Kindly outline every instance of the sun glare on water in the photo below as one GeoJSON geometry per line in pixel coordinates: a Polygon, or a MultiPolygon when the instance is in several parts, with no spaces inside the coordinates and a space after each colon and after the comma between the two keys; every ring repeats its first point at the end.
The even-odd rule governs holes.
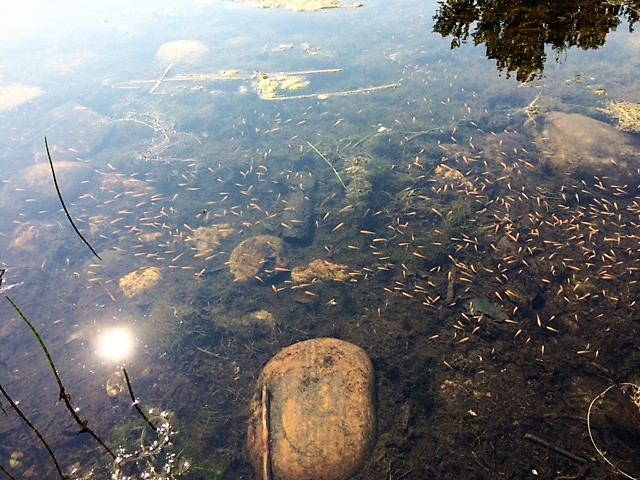
{"type": "Polygon", "coordinates": [[[97,338],[97,352],[100,357],[107,361],[118,362],[130,359],[134,351],[135,345],[135,340],[130,329],[123,327],[114,327],[99,334],[97,338]]]}

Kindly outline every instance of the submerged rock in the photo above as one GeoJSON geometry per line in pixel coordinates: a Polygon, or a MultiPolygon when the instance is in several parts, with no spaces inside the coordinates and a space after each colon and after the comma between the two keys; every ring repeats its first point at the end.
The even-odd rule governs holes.
{"type": "Polygon", "coordinates": [[[8,248],[23,252],[28,252],[47,251],[52,245],[54,238],[58,241],[54,243],[58,243],[62,241],[61,236],[63,232],[63,228],[59,223],[33,220],[21,224],[14,230],[14,234],[8,248]]]}
{"type": "MultiPolygon", "coordinates": [[[[49,147],[54,163],[63,158],[70,158],[85,157],[97,151],[106,141],[113,129],[113,121],[109,118],[100,114],[88,107],[74,102],[68,102],[46,113],[41,122],[42,127],[47,130],[47,137],[49,141],[49,147]]],[[[43,142],[39,140],[36,144],[35,161],[44,163],[48,161],[43,142]]]]}
{"type": "Polygon", "coordinates": [[[192,235],[186,238],[187,242],[193,243],[194,247],[197,252],[196,256],[205,257],[214,254],[218,249],[221,240],[230,236],[235,233],[235,229],[230,226],[230,224],[224,223],[222,224],[217,224],[206,227],[200,227],[192,231],[192,235]]]}
{"type": "Polygon", "coordinates": [[[248,447],[251,460],[258,472],[271,471],[271,476],[261,477],[282,480],[314,479],[339,480],[351,476],[360,466],[370,451],[376,437],[376,420],[374,400],[374,372],[370,359],[362,349],[345,341],[329,338],[322,338],[301,342],[285,348],[269,361],[261,374],[251,406],[252,412],[248,430],[248,447]]]}
{"type": "Polygon", "coordinates": [[[38,97],[44,92],[41,88],[22,84],[11,84],[13,85],[0,86],[0,111],[9,110],[28,102],[38,97]]]}
{"type": "Polygon", "coordinates": [[[617,130],[609,124],[575,113],[553,112],[547,115],[543,132],[535,142],[542,152],[544,164],[561,174],[565,174],[577,179],[601,181],[606,190],[615,189],[612,193],[619,192],[634,193],[639,185],[638,175],[640,171],[640,146],[634,138],[617,130]]]}
{"type": "Polygon", "coordinates": [[[314,231],[313,227],[314,223],[316,182],[314,176],[305,172],[295,176],[295,180],[291,182],[294,192],[286,198],[287,205],[283,212],[283,235],[286,240],[295,243],[300,243],[304,244],[312,241],[314,231]],[[297,185],[293,185],[296,181],[297,185]]]}
{"type": "Polygon", "coordinates": [[[156,60],[162,64],[166,65],[173,64],[193,64],[205,57],[209,52],[209,48],[204,42],[193,40],[178,40],[163,44],[158,49],[156,55],[156,60]]]}
{"type": "Polygon", "coordinates": [[[126,297],[131,298],[136,297],[148,291],[157,285],[162,278],[162,275],[160,269],[156,267],[148,267],[143,269],[134,271],[126,275],[119,280],[119,286],[126,297]]]}
{"type": "MultiPolygon", "coordinates": [[[[52,176],[50,165],[46,163],[40,163],[21,169],[9,178],[0,191],[0,207],[16,210],[26,209],[31,210],[37,210],[60,207],[52,176]]],[[[59,161],[54,163],[58,184],[66,203],[70,203],[87,189],[87,181],[93,172],[85,163],[73,161],[59,161]]]]}
{"type": "Polygon", "coordinates": [[[280,273],[287,270],[288,262],[283,256],[284,244],[280,238],[269,235],[261,235],[248,238],[235,247],[230,256],[229,265],[230,270],[236,282],[244,282],[254,279],[266,280],[274,277],[280,273]]]}

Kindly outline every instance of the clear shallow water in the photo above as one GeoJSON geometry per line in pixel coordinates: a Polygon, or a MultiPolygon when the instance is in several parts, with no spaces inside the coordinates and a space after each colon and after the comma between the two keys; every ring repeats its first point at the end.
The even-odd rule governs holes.
{"type": "MultiPolygon", "coordinates": [[[[7,46],[0,73],[3,86],[20,84],[43,89],[33,101],[2,111],[2,258],[6,291],[41,332],[76,407],[108,444],[134,448],[144,426],[125,393],[109,397],[120,365],[126,364],[141,404],[173,412],[175,449],[195,463],[194,478],[254,478],[243,452],[248,403],[262,365],[281,348],[302,339],[333,335],[359,344],[372,356],[378,377],[379,439],[361,478],[418,478],[507,472],[515,477],[537,471],[573,471],[561,458],[536,458],[528,469],[521,465],[533,447],[522,436],[529,431],[564,443],[584,436],[585,422],[561,420],[560,397],[574,416],[584,416],[590,401],[614,379],[634,382],[633,322],[638,211],[634,196],[606,197],[592,184],[556,176],[541,166],[542,153],[532,141],[542,129],[544,115],[556,109],[606,119],[598,109],[611,99],[637,100],[638,35],[626,33],[624,22],[600,50],[570,50],[556,58],[551,50],[541,78],[524,85],[498,71],[481,46],[450,49],[450,40],[432,32],[436,6],[407,1],[309,13],[259,9],[233,2],[196,3],[178,8],[153,4],[96,11],[80,6],[62,14],[43,6],[3,18],[1,42],[7,46]],[[243,239],[261,233],[287,238],[286,258],[293,269],[320,258],[347,266],[348,280],[300,286],[284,275],[271,281],[235,284],[228,265],[231,251],[243,239]],[[66,222],[45,168],[25,190],[25,167],[45,162],[43,136],[47,135],[55,162],[79,162],[59,172],[63,194],[75,221],[103,260],[94,259],[66,222]],[[277,96],[302,96],[291,100],[261,98],[256,73],[304,72],[305,89],[277,91],[277,96]],[[188,63],[155,58],[162,44],[182,39],[201,41],[209,50],[188,63]],[[135,270],[162,277],[150,290],[128,297],[120,280],[135,270]],[[125,329],[133,351],[121,352],[125,338],[103,350],[111,328],[125,329]],[[469,299],[482,306],[486,321],[474,319],[469,299]],[[302,183],[311,175],[315,184],[304,204],[302,183]],[[289,213],[296,201],[306,206],[307,219],[289,213]],[[441,162],[456,170],[448,178],[441,162]]],[[[110,459],[85,435],[75,436],[75,426],[57,400],[59,392],[37,342],[9,304],[3,304],[0,334],[2,383],[47,438],[67,469],[77,463],[103,477],[110,459]]],[[[52,464],[4,401],[2,464],[6,469],[14,452],[24,452],[14,474],[46,477],[52,464]]],[[[595,455],[588,441],[569,444],[578,455],[595,455]]],[[[600,425],[602,435],[616,427],[600,425]]]]}

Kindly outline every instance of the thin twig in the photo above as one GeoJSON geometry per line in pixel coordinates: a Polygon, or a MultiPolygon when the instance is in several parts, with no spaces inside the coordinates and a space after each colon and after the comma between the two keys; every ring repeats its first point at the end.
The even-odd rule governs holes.
{"type": "Polygon", "coordinates": [[[32,323],[27,318],[9,296],[5,296],[22,319],[29,327],[36,337],[47,359],[52,370],[57,383],[59,387],[59,400],[63,401],[72,416],[81,429],[78,433],[87,433],[91,435],[113,459],[117,458],[115,454],[97,435],[93,430],[88,427],[88,421],[80,418],[70,401],[71,396],[67,393],[56,368],[52,358],[42,338],[32,323]]]}
{"type": "MultiPolygon", "coordinates": [[[[2,394],[4,396],[21,418],[27,425],[36,435],[40,441],[44,446],[48,452],[54,463],[56,469],[61,478],[65,479],[66,477],[62,471],[60,466],[52,450],[46,441],[37,429],[33,424],[20,409],[17,405],[0,384],[0,391],[2,394]]],[[[11,477],[6,470],[2,469],[5,473],[11,477]]]]}
{"type": "MultiPolygon", "coordinates": [[[[600,399],[604,397],[607,392],[617,385],[613,384],[608,387],[594,398],[589,405],[587,415],[587,424],[588,434],[592,444],[596,451],[605,462],[613,468],[615,472],[631,480],[638,480],[637,477],[634,477],[621,470],[617,467],[607,458],[605,454],[597,445],[594,439],[591,427],[591,415],[594,404],[600,399]]],[[[636,389],[640,389],[637,385],[630,383],[621,383],[620,386],[629,386],[636,389]]]]}
{"type": "Polygon", "coordinates": [[[557,446],[541,438],[527,432],[524,436],[526,439],[530,440],[559,454],[563,456],[580,464],[586,464],[587,460],[580,456],[572,453],[567,450],[557,446]]]}
{"type": "Polygon", "coordinates": [[[102,260],[98,254],[80,232],[76,226],[65,204],[58,185],[52,159],[50,153],[46,136],[44,137],[46,150],[48,157],[49,163],[51,168],[53,179],[57,194],[62,205],[64,211],[70,223],[77,234],[88,247],[95,256],[100,260],[102,260]]]}
{"type": "Polygon", "coordinates": [[[313,145],[309,142],[307,142],[310,147],[323,159],[332,170],[345,190],[347,190],[347,188],[341,177],[335,168],[327,158],[313,145]]]}
{"type": "Polygon", "coordinates": [[[150,94],[154,93],[155,91],[159,86],[166,78],[169,72],[172,67],[172,64],[169,64],[169,65],[154,85],[149,91],[150,94]]]}
{"type": "Polygon", "coordinates": [[[128,373],[125,367],[122,368],[124,374],[129,393],[134,407],[139,414],[152,429],[152,430],[157,431],[157,427],[151,422],[141,409],[137,400],[136,400],[128,374],[128,373]]]}

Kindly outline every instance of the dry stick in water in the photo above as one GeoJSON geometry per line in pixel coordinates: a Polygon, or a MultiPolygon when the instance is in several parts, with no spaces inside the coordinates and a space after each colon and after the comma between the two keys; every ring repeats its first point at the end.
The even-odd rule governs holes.
{"type": "Polygon", "coordinates": [[[7,299],[22,319],[29,327],[36,337],[47,359],[59,387],[59,399],[64,402],[68,410],[76,422],[81,428],[80,433],[87,433],[91,435],[113,459],[117,458],[115,454],[97,435],[93,430],[88,427],[88,420],[81,420],[70,401],[70,394],[67,393],[50,354],[41,336],[30,321],[26,317],[15,303],[7,295],[7,299]]]}
{"type": "Polygon", "coordinates": [[[129,393],[134,407],[139,414],[154,431],[157,431],[157,427],[153,424],[143,412],[140,407],[138,402],[135,397],[126,368],[122,368],[124,374],[129,393]]]}
{"type": "Polygon", "coordinates": [[[261,406],[262,422],[262,432],[263,454],[263,480],[272,480],[271,469],[270,438],[270,424],[269,419],[270,403],[268,387],[265,381],[262,386],[261,406]]]}
{"type": "MultiPolygon", "coordinates": [[[[36,435],[40,441],[44,446],[48,452],[54,463],[56,469],[61,478],[67,478],[62,471],[60,466],[51,448],[37,429],[21,410],[0,384],[0,391],[2,394],[4,396],[21,418],[27,425],[36,435]]],[[[4,468],[0,467],[5,474],[9,475],[9,478],[13,478],[4,468]]]]}
{"type": "Polygon", "coordinates": [[[149,91],[152,95],[155,91],[159,86],[166,78],[169,72],[172,67],[172,64],[169,64],[169,65],[166,69],[161,76],[149,91]]]}
{"type": "Polygon", "coordinates": [[[65,204],[58,185],[54,168],[48,145],[46,136],[44,137],[46,150],[48,157],[49,163],[51,168],[53,179],[57,194],[62,205],[64,211],[70,223],[77,234],[88,247],[95,256],[100,260],[102,260],[101,258],[89,243],[83,236],[78,229],[75,224],[65,204]]]}

